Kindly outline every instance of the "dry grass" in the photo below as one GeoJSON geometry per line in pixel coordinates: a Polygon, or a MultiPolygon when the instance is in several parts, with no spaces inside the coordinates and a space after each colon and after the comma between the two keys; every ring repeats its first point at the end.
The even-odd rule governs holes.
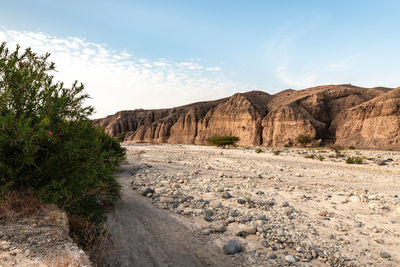
{"type": "Polygon", "coordinates": [[[22,216],[26,216],[37,215],[41,214],[49,205],[37,199],[31,192],[12,190],[14,191],[9,191],[5,194],[3,198],[0,198],[0,219],[8,221],[14,221],[18,218],[22,216]]]}
{"type": "Polygon", "coordinates": [[[109,231],[102,229],[97,225],[89,221],[85,218],[78,217],[74,216],[70,216],[69,219],[70,235],[74,242],[80,246],[83,250],[87,252],[92,263],[99,265],[103,260],[103,259],[112,254],[113,254],[114,250],[111,241],[109,237],[109,231]]]}

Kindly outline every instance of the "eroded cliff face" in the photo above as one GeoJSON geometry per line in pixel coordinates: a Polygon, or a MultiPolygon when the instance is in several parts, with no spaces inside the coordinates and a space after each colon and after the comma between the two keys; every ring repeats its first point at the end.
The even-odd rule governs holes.
{"type": "Polygon", "coordinates": [[[400,88],[397,88],[362,104],[343,111],[332,124],[337,126],[336,137],[336,142],[337,144],[367,148],[400,148],[400,88]]]}
{"type": "Polygon", "coordinates": [[[390,147],[399,145],[399,107],[400,103],[399,94],[400,89],[378,88],[362,88],[350,85],[329,85],[315,87],[297,91],[289,89],[273,95],[258,91],[253,91],[245,93],[238,93],[230,97],[213,101],[201,102],[171,109],[122,111],[102,119],[95,120],[94,123],[105,128],[107,133],[114,136],[119,133],[126,132],[125,141],[155,143],[205,144],[210,136],[233,135],[240,138],[239,145],[256,145],[273,146],[296,145],[296,136],[308,134],[315,138],[314,144],[323,144],[329,142],[344,145],[350,145],[376,148],[381,146],[390,147]]]}

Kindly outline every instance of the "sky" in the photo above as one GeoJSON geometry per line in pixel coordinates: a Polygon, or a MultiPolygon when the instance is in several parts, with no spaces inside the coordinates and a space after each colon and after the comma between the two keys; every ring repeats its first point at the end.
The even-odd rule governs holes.
{"type": "Polygon", "coordinates": [[[272,94],[289,88],[300,89],[327,84],[351,84],[366,87],[400,87],[400,1],[394,0],[258,0],[203,0],[199,1],[167,0],[149,0],[143,1],[129,0],[73,0],[65,1],[43,0],[1,0],[0,17],[0,42],[6,41],[11,49],[18,43],[23,47],[31,47],[35,52],[42,53],[50,52],[57,71],[54,76],[59,80],[71,85],[75,79],[83,83],[91,98],[88,103],[96,108],[95,118],[103,117],[121,110],[167,108],[195,102],[216,99],[251,90],[260,90],[272,94]]]}

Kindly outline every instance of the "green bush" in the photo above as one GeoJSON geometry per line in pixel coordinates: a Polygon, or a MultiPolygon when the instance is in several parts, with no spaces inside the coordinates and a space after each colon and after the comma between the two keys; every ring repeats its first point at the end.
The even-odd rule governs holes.
{"type": "Polygon", "coordinates": [[[239,142],[239,137],[233,136],[215,136],[217,137],[212,137],[207,139],[207,141],[213,145],[219,146],[221,147],[225,147],[229,145],[234,145],[238,140],[239,142]]]}
{"type": "Polygon", "coordinates": [[[319,154],[318,158],[321,162],[322,161],[326,158],[324,156],[320,155],[319,154]]]}
{"type": "Polygon", "coordinates": [[[348,164],[361,164],[363,163],[363,159],[360,157],[347,157],[346,162],[348,164]]]}
{"type": "Polygon", "coordinates": [[[296,141],[304,146],[305,145],[306,145],[312,141],[314,140],[314,136],[313,138],[312,136],[308,134],[306,135],[300,134],[296,137],[296,141]]]}
{"type": "Polygon", "coordinates": [[[353,146],[350,146],[349,148],[350,150],[354,150],[357,149],[353,146]]]}
{"type": "Polygon", "coordinates": [[[120,132],[122,133],[118,133],[115,138],[120,142],[123,142],[125,140],[126,132],[120,132]]]}
{"type": "Polygon", "coordinates": [[[125,151],[116,140],[110,137],[102,130],[93,126],[89,118],[93,111],[93,107],[83,105],[89,96],[83,92],[84,86],[75,82],[71,88],[66,88],[63,83],[53,81],[53,77],[49,73],[55,70],[54,63],[48,63],[49,54],[39,56],[28,49],[21,53],[18,45],[16,51],[10,52],[3,42],[0,46],[0,191],[4,192],[8,189],[27,189],[32,191],[43,200],[65,208],[70,215],[86,217],[93,221],[101,221],[104,205],[113,203],[120,198],[120,185],[117,180],[116,172],[120,162],[124,159],[125,151]]]}
{"type": "Polygon", "coordinates": [[[264,152],[261,148],[257,148],[255,151],[256,153],[260,153],[264,152]]]}
{"type": "Polygon", "coordinates": [[[281,151],[279,150],[274,150],[273,153],[275,155],[279,155],[281,151]]]}

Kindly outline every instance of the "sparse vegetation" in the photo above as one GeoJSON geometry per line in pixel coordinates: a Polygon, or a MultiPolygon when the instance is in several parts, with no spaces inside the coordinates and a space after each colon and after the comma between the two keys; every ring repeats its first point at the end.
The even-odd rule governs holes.
{"type": "Polygon", "coordinates": [[[320,155],[318,156],[318,160],[322,161],[326,158],[324,156],[320,155]]]}
{"type": "Polygon", "coordinates": [[[120,142],[123,142],[125,139],[127,133],[125,132],[120,132],[122,133],[118,133],[115,138],[120,142]]]}
{"type": "Polygon", "coordinates": [[[225,148],[227,146],[231,145],[235,145],[235,143],[239,141],[239,137],[235,136],[215,136],[217,137],[212,137],[207,139],[207,141],[213,145],[214,145],[225,148]]]}
{"type": "Polygon", "coordinates": [[[281,151],[279,150],[273,150],[273,154],[275,155],[279,155],[281,151]]]}
{"type": "Polygon", "coordinates": [[[305,146],[314,140],[314,136],[313,138],[312,136],[308,134],[306,135],[301,134],[296,137],[296,141],[302,145],[305,146]]]}
{"type": "Polygon", "coordinates": [[[350,150],[354,150],[357,149],[353,146],[350,146],[349,148],[350,150]]]}
{"type": "Polygon", "coordinates": [[[258,147],[255,151],[256,153],[260,153],[264,152],[263,149],[259,148],[258,147]]]}
{"type": "Polygon", "coordinates": [[[360,157],[347,157],[346,162],[348,164],[361,164],[363,163],[363,159],[360,157]]]}
{"type": "MultiPolygon", "coordinates": [[[[119,164],[124,158],[125,151],[116,140],[105,134],[103,130],[94,126],[88,118],[93,112],[93,107],[83,105],[89,96],[84,93],[84,86],[75,82],[70,89],[59,82],[55,83],[50,73],[55,70],[54,63],[48,63],[49,54],[39,56],[28,49],[21,53],[19,46],[11,53],[3,42],[0,46],[0,129],[0,196],[2,203],[7,203],[9,197],[14,198],[9,192],[29,192],[33,197],[62,208],[67,212],[70,218],[75,217],[95,226],[97,235],[102,232],[103,213],[105,205],[111,205],[120,198],[120,186],[116,174],[119,164]]],[[[34,200],[23,204],[35,206],[34,200]]],[[[86,242],[84,235],[80,235],[82,243],[86,242]]],[[[75,229],[71,227],[71,234],[75,235],[75,229]]]]}
{"type": "Polygon", "coordinates": [[[309,158],[313,159],[315,156],[315,154],[308,154],[303,157],[305,158],[309,158]]]}

